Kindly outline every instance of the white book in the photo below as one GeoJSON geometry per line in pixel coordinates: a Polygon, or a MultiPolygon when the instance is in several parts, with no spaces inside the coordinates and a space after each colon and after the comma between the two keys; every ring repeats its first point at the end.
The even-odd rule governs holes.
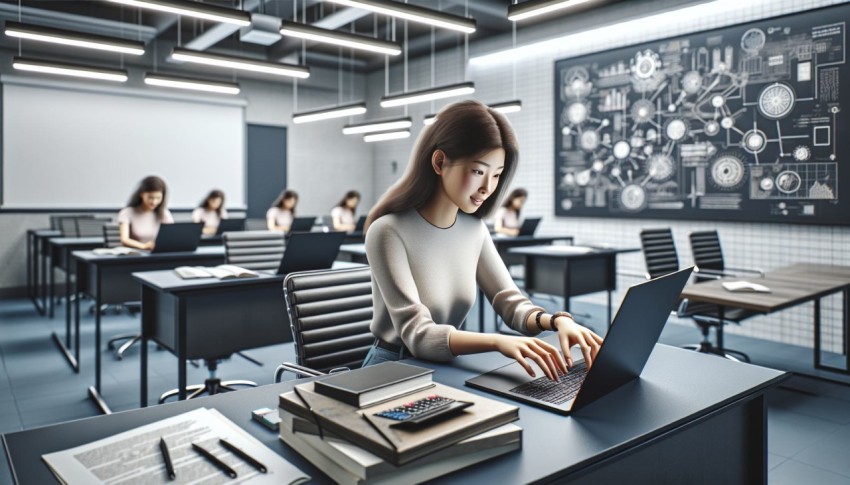
{"type": "Polygon", "coordinates": [[[238,266],[225,264],[213,267],[193,266],[181,266],[174,269],[175,273],[183,279],[208,278],[228,279],[258,277],[258,273],[238,266]]]}
{"type": "Polygon", "coordinates": [[[339,483],[416,483],[432,479],[473,464],[521,448],[522,429],[514,424],[507,424],[472,437],[399,467],[391,464],[371,453],[326,431],[322,437],[311,432],[293,431],[296,420],[308,426],[315,426],[281,409],[280,438],[339,483]]]}
{"type": "Polygon", "coordinates": [[[137,249],[124,246],[117,246],[110,248],[97,248],[93,249],[93,253],[97,255],[113,255],[117,256],[134,255],[139,255],[143,252],[137,249]]]}
{"type": "Polygon", "coordinates": [[[747,292],[770,293],[771,289],[763,285],[746,281],[739,281],[735,282],[725,282],[721,283],[724,289],[731,292],[747,292]]]}

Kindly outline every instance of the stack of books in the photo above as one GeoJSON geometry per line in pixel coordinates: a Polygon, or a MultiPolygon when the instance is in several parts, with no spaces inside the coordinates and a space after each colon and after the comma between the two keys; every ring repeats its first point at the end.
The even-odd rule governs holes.
{"type": "Polygon", "coordinates": [[[369,483],[409,483],[425,481],[520,448],[522,430],[512,422],[518,419],[518,407],[432,382],[432,370],[397,362],[389,362],[330,376],[295,386],[294,390],[280,396],[280,438],[338,483],[360,484],[369,483]],[[399,415],[424,404],[453,401],[453,405],[437,409],[450,409],[422,422],[399,415]]]}

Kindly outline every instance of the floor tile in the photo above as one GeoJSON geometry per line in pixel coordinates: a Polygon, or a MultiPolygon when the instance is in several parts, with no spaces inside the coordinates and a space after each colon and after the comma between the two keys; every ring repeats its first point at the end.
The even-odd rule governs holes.
{"type": "Polygon", "coordinates": [[[775,468],[783,462],[789,459],[773,453],[768,453],[768,470],[771,470],[775,468]]]}
{"type": "Polygon", "coordinates": [[[789,459],[769,471],[768,482],[771,485],[799,485],[803,484],[832,485],[847,485],[850,477],[845,476],[798,462],[793,459],[789,459]]]}
{"type": "Polygon", "coordinates": [[[778,410],[768,409],[768,452],[785,457],[792,457],[814,443],[823,439],[828,435],[836,431],[840,427],[836,423],[796,413],[778,410]]]}
{"type": "Polygon", "coordinates": [[[846,425],[835,432],[816,442],[794,457],[794,460],[833,472],[841,474],[847,477],[850,484],[850,425],[846,425]]]}

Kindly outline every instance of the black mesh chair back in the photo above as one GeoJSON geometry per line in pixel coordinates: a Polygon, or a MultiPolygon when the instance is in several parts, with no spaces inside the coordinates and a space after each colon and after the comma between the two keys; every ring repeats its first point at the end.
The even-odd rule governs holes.
{"type": "Polygon", "coordinates": [[[236,232],[225,232],[222,236],[225,248],[226,262],[230,264],[253,270],[277,270],[284,253],[285,242],[283,233],[276,231],[240,231],[236,232]]]}
{"type": "Polygon", "coordinates": [[[665,228],[661,229],[646,229],[641,231],[640,235],[642,250],[645,260],[648,279],[653,279],[660,276],[666,275],[679,270],[679,265],[676,248],[673,238],[672,232],[670,228],[665,228]]]}
{"type": "Polygon", "coordinates": [[[120,231],[120,227],[118,223],[106,223],[102,225],[102,232],[104,239],[104,246],[108,248],[116,247],[121,246],[120,231]]]}
{"type": "MultiPolygon", "coordinates": [[[[718,273],[724,273],[725,268],[723,256],[717,231],[700,231],[692,232],[689,236],[695,265],[697,268],[697,272],[707,270],[718,273]]],[[[701,278],[696,273],[697,281],[704,280],[708,278],[701,278]]]]}
{"type": "Polygon", "coordinates": [[[102,236],[104,233],[103,226],[111,221],[111,219],[103,217],[93,217],[91,218],[77,218],[77,233],[79,237],[95,237],[102,236]]]}
{"type": "Polygon", "coordinates": [[[361,268],[321,270],[290,273],[284,280],[284,292],[294,340],[297,364],[324,373],[337,368],[360,368],[375,339],[369,328],[372,318],[372,294],[371,269],[366,266],[361,268]]]}

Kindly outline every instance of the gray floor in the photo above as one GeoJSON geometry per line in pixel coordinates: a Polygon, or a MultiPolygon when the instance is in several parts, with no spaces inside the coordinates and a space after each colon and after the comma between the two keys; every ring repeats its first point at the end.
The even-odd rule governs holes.
{"type": "MultiPolygon", "coordinates": [[[[85,389],[94,382],[93,368],[94,350],[91,317],[84,321],[82,337],[81,373],[75,374],[67,364],[50,338],[51,331],[64,332],[64,315],[61,310],[53,320],[38,315],[29,300],[0,300],[0,433],[30,428],[97,415],[97,408],[87,398],[85,389]]],[[[850,386],[808,377],[796,376],[769,395],[769,483],[774,484],[850,484],[850,386]]],[[[139,357],[136,347],[120,362],[104,350],[103,396],[115,412],[138,407],[139,357]]],[[[757,364],[786,369],[804,370],[811,362],[811,349],[781,345],[754,339],[727,335],[727,346],[748,352],[757,364]]],[[[219,376],[223,379],[250,379],[262,384],[271,383],[273,370],[279,362],[293,360],[292,344],[252,350],[250,354],[266,364],[259,367],[237,356],[220,365],[219,376]]],[[[159,394],[176,386],[176,359],[171,353],[155,350],[151,345],[149,374],[151,405],[159,394]]],[[[674,345],[696,342],[699,338],[697,329],[687,321],[672,321],[662,335],[662,342],[674,345]]],[[[138,331],[139,319],[125,314],[117,315],[109,312],[103,322],[104,336],[138,331]]],[[[604,308],[578,300],[573,302],[573,310],[590,316],[578,317],[599,331],[603,328],[604,308]]],[[[206,376],[206,370],[189,366],[189,382],[200,383],[206,376]]],[[[9,465],[5,459],[0,459],[0,484],[11,483],[9,465]]],[[[477,329],[477,311],[470,314],[469,329],[477,329]]],[[[559,305],[557,301],[545,300],[539,303],[552,309],[559,305]]],[[[488,329],[493,326],[487,318],[488,329]]]]}

